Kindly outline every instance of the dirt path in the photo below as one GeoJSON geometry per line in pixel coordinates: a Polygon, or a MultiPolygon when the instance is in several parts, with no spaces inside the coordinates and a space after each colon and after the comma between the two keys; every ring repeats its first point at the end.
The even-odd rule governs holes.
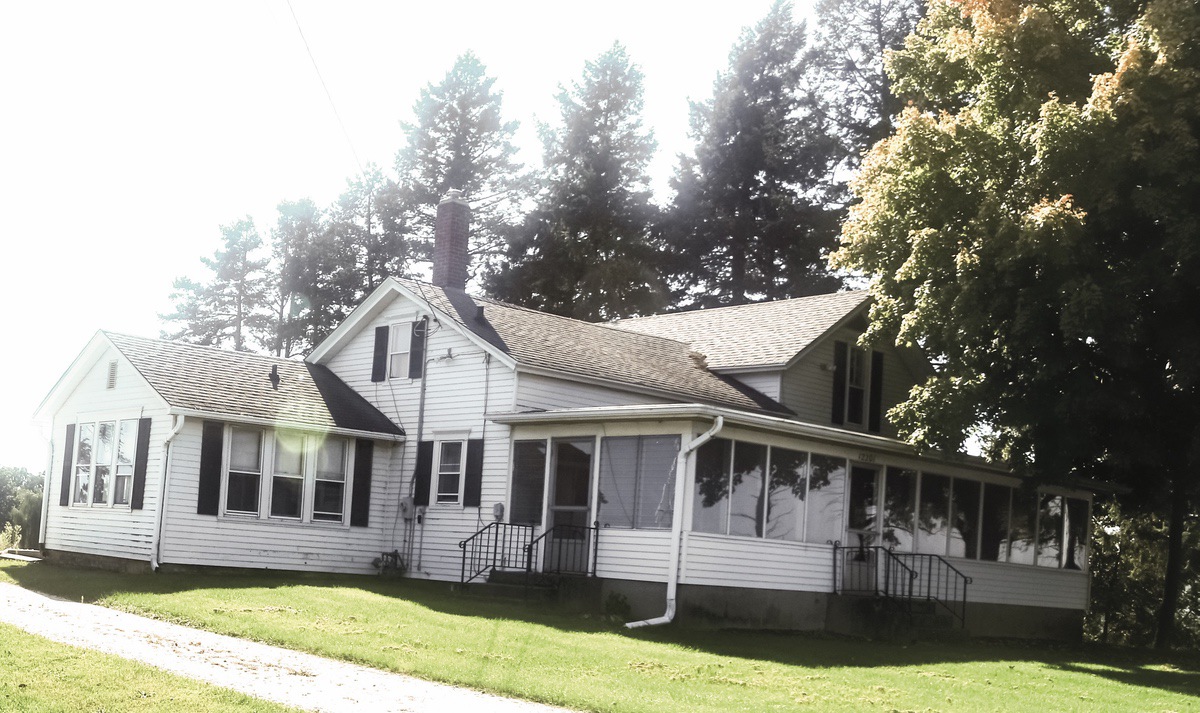
{"type": "Polygon", "coordinates": [[[313,711],[393,712],[494,711],[505,713],[546,713],[563,710],[476,692],[177,625],[88,604],[59,600],[6,583],[0,583],[0,620],[52,640],[136,660],[184,676],[242,692],[249,695],[313,711]]]}

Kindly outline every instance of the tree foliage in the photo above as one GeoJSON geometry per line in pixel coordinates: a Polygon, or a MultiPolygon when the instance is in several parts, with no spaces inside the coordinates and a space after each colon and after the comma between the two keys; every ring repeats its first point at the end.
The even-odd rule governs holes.
{"type": "Polygon", "coordinates": [[[249,351],[257,340],[261,343],[268,331],[266,258],[254,256],[263,244],[252,221],[247,217],[221,228],[223,245],[211,258],[202,257],[201,262],[212,273],[206,282],[200,283],[185,277],[176,278],[171,298],[175,307],[174,313],[159,316],[164,320],[181,324],[174,333],[164,333],[165,337],[211,346],[229,346],[238,351],[249,351]]]}
{"type": "Polygon", "coordinates": [[[810,59],[814,67],[810,74],[810,87],[826,104],[832,131],[840,143],[839,157],[841,168],[848,170],[856,169],[862,154],[878,141],[891,134],[893,127],[892,119],[902,110],[902,104],[891,88],[891,82],[886,73],[885,56],[888,51],[900,49],[923,15],[925,4],[922,0],[821,0],[816,7],[816,24],[810,59]]]}
{"type": "Polygon", "coordinates": [[[0,527],[9,528],[13,533],[19,528],[20,535],[19,546],[25,548],[37,547],[40,530],[44,476],[31,474],[27,469],[18,467],[0,466],[0,527]]]}
{"type": "Polygon", "coordinates": [[[924,347],[942,367],[890,414],[905,436],[922,446],[955,450],[970,427],[985,424],[995,453],[1025,472],[1049,479],[1080,475],[1118,479],[1135,489],[1127,502],[1166,513],[1169,529],[1163,604],[1158,614],[1159,645],[1169,642],[1180,588],[1183,522],[1196,498],[1200,469],[1200,366],[1193,357],[1200,343],[1200,142],[1200,44],[1200,12],[1194,2],[1166,0],[1117,4],[936,0],[917,32],[890,61],[898,94],[910,100],[893,135],[875,146],[853,186],[859,202],[852,208],[834,264],[872,275],[873,321],[868,337],[924,347]]]}
{"type": "Polygon", "coordinates": [[[825,255],[835,244],[838,214],[827,205],[826,193],[839,148],[817,96],[806,90],[805,79],[810,67],[806,54],[806,28],[794,20],[791,5],[780,0],[756,27],[746,30],[730,55],[730,67],[715,80],[713,99],[692,105],[692,135],[696,141],[695,157],[682,157],[673,185],[676,191],[668,235],[678,259],[675,281],[680,301],[686,306],[707,307],[828,292],[840,285],[826,265],[825,255]]]}
{"type": "MultiPolygon", "coordinates": [[[[1153,643],[1155,637],[1158,603],[1162,601],[1167,556],[1168,522],[1160,515],[1122,508],[1117,500],[1109,500],[1095,508],[1089,570],[1091,577],[1091,602],[1084,624],[1085,634],[1092,640],[1108,644],[1141,646],[1153,643]]],[[[1184,587],[1180,599],[1177,644],[1194,648],[1200,645],[1200,518],[1194,514],[1188,519],[1184,534],[1184,549],[1187,554],[1183,576],[1184,587]]]]}
{"type": "Polygon", "coordinates": [[[555,127],[543,127],[545,177],[536,208],[527,217],[521,233],[510,247],[508,267],[489,284],[498,297],[526,306],[579,319],[604,320],[652,312],[665,304],[665,289],[656,268],[660,260],[651,229],[657,214],[650,198],[646,168],[656,147],[650,132],[643,127],[641,116],[643,105],[642,73],[618,43],[594,60],[586,63],[582,79],[558,94],[562,121],[555,127]]]}
{"type": "Polygon", "coordinates": [[[515,157],[517,150],[512,140],[519,122],[502,120],[502,93],[494,89],[495,78],[489,77],[482,62],[471,51],[460,56],[440,83],[426,85],[413,107],[416,123],[403,123],[407,143],[397,156],[396,169],[399,176],[400,203],[409,210],[411,225],[427,256],[433,236],[437,205],[450,189],[460,189],[472,204],[472,228],[470,252],[476,257],[476,264],[487,273],[504,250],[513,227],[519,223],[522,204],[532,188],[515,157]]]}

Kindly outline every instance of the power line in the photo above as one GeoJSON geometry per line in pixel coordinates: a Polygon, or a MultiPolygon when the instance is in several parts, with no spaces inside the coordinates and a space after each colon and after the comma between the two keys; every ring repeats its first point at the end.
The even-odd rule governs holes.
{"type": "Polygon", "coordinates": [[[364,169],[348,132],[320,70],[302,29],[290,0],[285,0],[294,21],[297,30],[300,36],[333,112],[361,175],[365,175],[364,169]]]}

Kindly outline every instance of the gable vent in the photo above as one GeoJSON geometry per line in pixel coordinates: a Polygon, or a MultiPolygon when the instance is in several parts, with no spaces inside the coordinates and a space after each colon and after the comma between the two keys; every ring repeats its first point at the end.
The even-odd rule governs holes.
{"type": "Polygon", "coordinates": [[[106,388],[111,390],[115,388],[116,384],[118,362],[115,360],[109,362],[108,367],[106,383],[106,388]]]}

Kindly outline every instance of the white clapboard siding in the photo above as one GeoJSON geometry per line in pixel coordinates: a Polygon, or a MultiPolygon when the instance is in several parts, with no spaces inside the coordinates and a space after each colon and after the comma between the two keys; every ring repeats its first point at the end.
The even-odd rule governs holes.
{"type": "Polygon", "coordinates": [[[744,538],[689,532],[685,536],[682,571],[680,581],[685,584],[784,590],[827,592],[832,589],[832,571],[833,563],[831,547],[823,545],[752,538],[744,538]]]}
{"type": "MultiPolygon", "coordinates": [[[[834,347],[834,341],[843,341],[852,344],[858,339],[858,333],[848,329],[841,329],[818,345],[808,354],[784,373],[782,380],[782,403],[796,413],[800,419],[824,425],[832,425],[832,406],[834,347]]],[[[884,354],[883,396],[882,401],[883,420],[881,434],[895,437],[896,431],[886,416],[887,411],[908,397],[908,393],[914,382],[914,376],[894,348],[882,346],[874,349],[884,354]]]]}
{"type": "MultiPolygon", "coordinates": [[[[397,527],[395,538],[388,536],[388,550],[398,549],[406,555],[412,574],[456,581],[460,576],[461,552],[457,544],[493,520],[493,505],[506,502],[509,462],[509,428],[484,420],[484,413],[512,410],[515,373],[452,327],[431,322],[425,357],[435,360],[426,367],[424,422],[418,425],[421,381],[402,378],[371,382],[375,327],[410,323],[428,311],[400,295],[329,360],[328,367],[406,431],[407,446],[397,452],[391,466],[389,491],[400,497],[411,495],[419,429],[421,440],[438,441],[447,438],[485,439],[480,508],[431,503],[419,525],[397,527]],[[412,531],[411,543],[405,536],[412,531]]],[[[382,517],[389,522],[395,519],[397,500],[394,495],[382,517]]],[[[431,488],[431,500],[435,499],[435,488],[431,488]]]]}
{"type": "Polygon", "coordinates": [[[965,560],[951,558],[951,564],[972,580],[968,587],[968,601],[990,603],[1083,610],[1088,606],[1088,575],[1084,572],[1023,565],[965,560]]]}
{"type": "Polygon", "coordinates": [[[108,348],[96,361],[54,415],[52,436],[53,458],[50,470],[45,544],[48,549],[149,561],[161,469],[162,442],[171,429],[171,420],[162,401],[132,366],[114,349],[108,348]],[[151,417],[151,425],[143,509],[135,511],[123,506],[59,506],[66,430],[68,423],[151,417]],[[118,361],[115,388],[107,389],[108,365],[113,360],[118,361]]]}
{"type": "Polygon", "coordinates": [[[544,376],[521,373],[518,378],[516,404],[517,410],[571,408],[597,406],[613,406],[670,402],[666,398],[649,396],[611,388],[544,376]]]}
{"type": "Polygon", "coordinates": [[[163,563],[277,569],[364,573],[376,571],[371,562],[383,552],[392,550],[390,537],[394,524],[388,516],[395,511],[397,485],[388,478],[392,449],[401,447],[377,442],[373,458],[371,504],[368,527],[343,527],[338,525],[202,515],[196,513],[202,421],[190,418],[172,445],[168,506],[164,523],[161,558],[163,563]]]}
{"type": "Polygon", "coordinates": [[[667,582],[670,550],[671,530],[602,529],[598,534],[596,572],[597,576],[606,578],[658,582],[667,582]]]}
{"type": "Polygon", "coordinates": [[[783,372],[778,371],[734,373],[728,375],[744,384],[777,401],[781,399],[783,372]]]}

